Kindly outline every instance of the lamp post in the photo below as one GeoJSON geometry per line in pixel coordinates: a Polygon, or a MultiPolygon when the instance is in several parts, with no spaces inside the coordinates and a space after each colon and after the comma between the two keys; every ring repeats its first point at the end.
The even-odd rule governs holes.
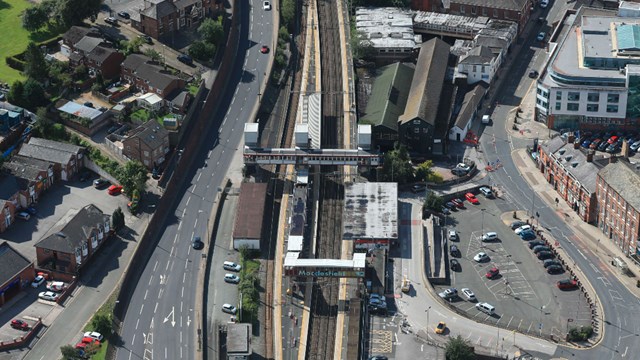
{"type": "MultiPolygon", "coordinates": [[[[484,235],[484,214],[486,209],[485,208],[481,208],[482,216],[481,234],[482,238],[484,235]]],[[[484,247],[484,241],[482,241],[483,239],[481,238],[481,246],[484,247]]]]}
{"type": "Polygon", "coordinates": [[[429,306],[425,311],[427,315],[427,332],[428,334],[428,330],[430,326],[429,323],[429,311],[431,308],[431,306],[429,306]]]}

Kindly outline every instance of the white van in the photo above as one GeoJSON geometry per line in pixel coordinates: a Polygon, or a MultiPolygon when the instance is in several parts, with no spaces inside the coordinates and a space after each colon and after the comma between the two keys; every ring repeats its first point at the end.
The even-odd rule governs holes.
{"type": "Polygon", "coordinates": [[[486,125],[490,124],[491,120],[490,116],[488,115],[483,115],[481,122],[481,123],[486,125]]]}
{"type": "Polygon", "coordinates": [[[485,313],[489,315],[494,315],[495,313],[495,307],[486,302],[482,302],[475,305],[477,309],[478,310],[485,313]]]}

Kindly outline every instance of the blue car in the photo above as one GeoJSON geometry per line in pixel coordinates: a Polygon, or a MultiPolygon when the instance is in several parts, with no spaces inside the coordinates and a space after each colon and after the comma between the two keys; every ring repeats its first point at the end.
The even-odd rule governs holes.
{"type": "Polygon", "coordinates": [[[520,233],[520,235],[521,239],[527,241],[536,239],[536,235],[534,231],[524,231],[520,233]]]}
{"type": "Polygon", "coordinates": [[[590,146],[591,142],[591,141],[592,140],[588,139],[583,142],[582,142],[581,146],[585,148],[588,148],[590,146]]]}
{"type": "Polygon", "coordinates": [[[26,209],[26,213],[27,212],[31,215],[35,215],[37,214],[37,210],[33,207],[29,207],[26,209]]]}

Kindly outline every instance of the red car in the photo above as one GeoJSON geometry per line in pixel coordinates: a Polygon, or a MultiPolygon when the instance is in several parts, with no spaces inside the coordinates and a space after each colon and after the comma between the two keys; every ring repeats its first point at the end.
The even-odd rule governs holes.
{"type": "Polygon", "coordinates": [[[611,137],[608,141],[607,140],[608,144],[613,144],[617,142],[618,138],[618,136],[611,136],[611,137]]]}
{"type": "Polygon", "coordinates": [[[84,349],[88,346],[94,346],[98,347],[101,345],[99,341],[90,337],[83,337],[81,341],[82,342],[77,343],[75,347],[77,349],[84,349]]]}
{"type": "Polygon", "coordinates": [[[473,204],[479,204],[479,202],[477,198],[476,198],[474,194],[470,193],[466,193],[465,196],[466,200],[473,204]]]}
{"type": "Polygon", "coordinates": [[[558,280],[556,284],[559,289],[564,290],[568,290],[573,289],[577,287],[577,281],[575,280],[570,279],[566,279],[564,280],[558,280]]]}
{"type": "Polygon", "coordinates": [[[458,208],[464,208],[464,204],[462,200],[458,199],[452,199],[451,202],[455,204],[458,208]]]}
{"type": "Polygon", "coordinates": [[[499,274],[499,269],[495,267],[493,268],[491,268],[486,274],[486,278],[491,279],[492,279],[496,278],[499,274]]]}
{"type": "Polygon", "coordinates": [[[269,50],[268,46],[264,45],[263,45],[260,50],[261,53],[266,54],[270,51],[269,50]]]}
{"type": "Polygon", "coordinates": [[[29,326],[25,321],[21,320],[15,319],[11,321],[11,327],[15,329],[26,331],[29,329],[29,326]]]}
{"type": "Polygon", "coordinates": [[[111,185],[108,189],[108,194],[113,195],[119,195],[122,191],[123,187],[119,185],[111,185]]]}

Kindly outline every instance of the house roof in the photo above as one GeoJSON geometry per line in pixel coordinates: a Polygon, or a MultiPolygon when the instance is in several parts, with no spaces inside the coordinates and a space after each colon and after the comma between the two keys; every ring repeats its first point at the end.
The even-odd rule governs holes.
{"type": "Polygon", "coordinates": [[[149,85],[157,89],[164,89],[172,82],[176,80],[180,80],[179,78],[173,75],[166,73],[164,73],[161,67],[145,63],[138,67],[136,71],[136,75],[140,78],[148,82],[149,85]]]}
{"type": "Polygon", "coordinates": [[[157,95],[154,93],[147,93],[143,95],[142,94],[139,98],[138,96],[138,100],[146,101],[147,103],[152,104],[152,105],[157,103],[162,102],[162,98],[157,95]]]}
{"type": "Polygon", "coordinates": [[[637,191],[640,189],[640,173],[633,165],[622,159],[618,159],[618,161],[609,164],[599,171],[598,175],[626,201],[630,205],[637,211],[640,211],[640,192],[637,191]]]}
{"type": "Polygon", "coordinates": [[[179,106],[185,106],[188,104],[189,98],[189,92],[185,90],[181,89],[176,89],[170,93],[167,97],[166,99],[174,105],[179,106]]]}
{"type": "Polygon", "coordinates": [[[153,18],[151,19],[159,20],[176,12],[176,8],[172,2],[167,0],[157,2],[149,7],[145,8],[141,13],[148,17],[153,18]]]}
{"type": "Polygon", "coordinates": [[[147,122],[132,130],[128,139],[139,139],[149,147],[149,148],[154,149],[160,148],[163,146],[165,137],[168,137],[168,131],[162,126],[154,120],[149,120],[147,122]]]}
{"type": "Polygon", "coordinates": [[[5,241],[0,244],[0,264],[3,264],[0,267],[0,288],[2,288],[17,275],[33,263],[16,250],[6,241],[5,241]]]}
{"type": "MultiPolygon", "coordinates": [[[[525,10],[528,2],[528,0],[491,0],[491,8],[502,9],[516,11],[520,11],[525,10]]],[[[487,7],[487,0],[455,0],[455,3],[472,6],[487,7]]]]}
{"type": "Polygon", "coordinates": [[[66,113],[72,115],[82,118],[86,118],[92,120],[98,118],[103,112],[97,109],[79,104],[72,101],[69,101],[62,106],[58,108],[58,110],[66,113]]]}
{"type": "Polygon", "coordinates": [[[110,220],[110,216],[103,213],[99,208],[92,204],[90,204],[79,210],[75,210],[66,214],[58,224],[54,225],[53,232],[36,243],[34,247],[66,253],[75,253],[75,249],[81,246],[89,237],[93,229],[99,224],[105,224],[110,220]]]}
{"type": "Polygon", "coordinates": [[[19,154],[11,157],[10,163],[22,164],[22,165],[36,168],[46,170],[54,165],[50,162],[43,160],[21,156],[19,154]]]}
{"type": "Polygon", "coordinates": [[[62,150],[54,149],[27,143],[22,145],[18,154],[25,157],[38,159],[60,164],[66,165],[72,160],[73,154],[69,152],[62,150]]]}
{"type": "Polygon", "coordinates": [[[90,59],[98,63],[102,63],[106,60],[113,54],[119,52],[115,49],[101,46],[97,46],[86,56],[90,59]]]}
{"type": "Polygon", "coordinates": [[[437,38],[433,38],[422,45],[416,66],[407,103],[404,114],[400,116],[399,121],[402,125],[414,119],[419,118],[431,125],[435,127],[435,121],[437,113],[437,109],[440,102],[440,96],[448,64],[449,52],[449,45],[445,42],[437,38]]]}
{"type": "Polygon", "coordinates": [[[16,194],[21,188],[18,179],[14,176],[10,174],[4,173],[0,173],[0,199],[4,200],[8,200],[16,194]]]}
{"type": "Polygon", "coordinates": [[[59,142],[47,139],[35,137],[30,137],[29,144],[41,146],[49,148],[62,150],[76,154],[83,153],[84,147],[66,143],[59,142]]]}
{"type": "Polygon", "coordinates": [[[200,1],[198,0],[174,0],[174,4],[177,9],[182,9],[187,7],[195,4],[200,1]]]}
{"type": "Polygon", "coordinates": [[[560,137],[556,137],[541,145],[541,146],[545,153],[549,155],[550,154],[554,153],[565,145],[565,141],[560,137]]]}
{"type": "Polygon", "coordinates": [[[19,162],[11,161],[3,164],[3,170],[8,174],[16,178],[20,188],[26,190],[33,181],[40,180],[41,172],[46,171],[46,169],[41,169],[37,167],[30,165],[21,163],[19,162]]]}
{"type": "Polygon", "coordinates": [[[262,226],[266,199],[267,183],[241,183],[239,203],[238,202],[237,213],[233,234],[233,239],[260,239],[262,234],[262,226]]]}
{"type": "Polygon", "coordinates": [[[366,115],[360,120],[378,126],[384,126],[392,130],[397,131],[398,127],[398,117],[403,114],[409,94],[409,89],[406,85],[410,83],[414,75],[414,69],[402,63],[395,63],[382,68],[373,85],[372,92],[366,108],[366,115]]]}
{"type": "Polygon", "coordinates": [[[457,116],[454,125],[460,129],[465,129],[468,123],[472,118],[472,116],[478,107],[487,91],[488,85],[482,81],[480,81],[471,89],[465,94],[461,106],[460,111],[457,116]]]}
{"type": "Polygon", "coordinates": [[[103,40],[100,38],[85,36],[80,41],[76,43],[74,47],[78,50],[82,51],[83,53],[88,54],[96,48],[103,40]]]}
{"type": "Polygon", "coordinates": [[[570,174],[586,189],[591,193],[594,194],[596,189],[596,180],[598,172],[601,166],[599,162],[593,161],[589,162],[586,155],[580,148],[575,149],[573,143],[566,143],[561,139],[563,145],[554,152],[553,151],[553,156],[558,164],[564,167],[565,171],[570,174]]]}
{"type": "Polygon", "coordinates": [[[68,45],[73,46],[86,36],[91,33],[98,33],[94,29],[78,26],[72,26],[69,30],[62,35],[63,41],[68,45]]]}
{"type": "Polygon", "coordinates": [[[489,48],[485,46],[476,46],[467,53],[466,55],[462,56],[459,62],[462,64],[488,64],[493,60],[494,56],[493,52],[489,48]]]}
{"type": "Polygon", "coordinates": [[[140,66],[146,62],[151,60],[152,59],[148,57],[140,54],[130,54],[130,55],[126,57],[122,64],[122,68],[127,69],[133,72],[140,66]]]}

